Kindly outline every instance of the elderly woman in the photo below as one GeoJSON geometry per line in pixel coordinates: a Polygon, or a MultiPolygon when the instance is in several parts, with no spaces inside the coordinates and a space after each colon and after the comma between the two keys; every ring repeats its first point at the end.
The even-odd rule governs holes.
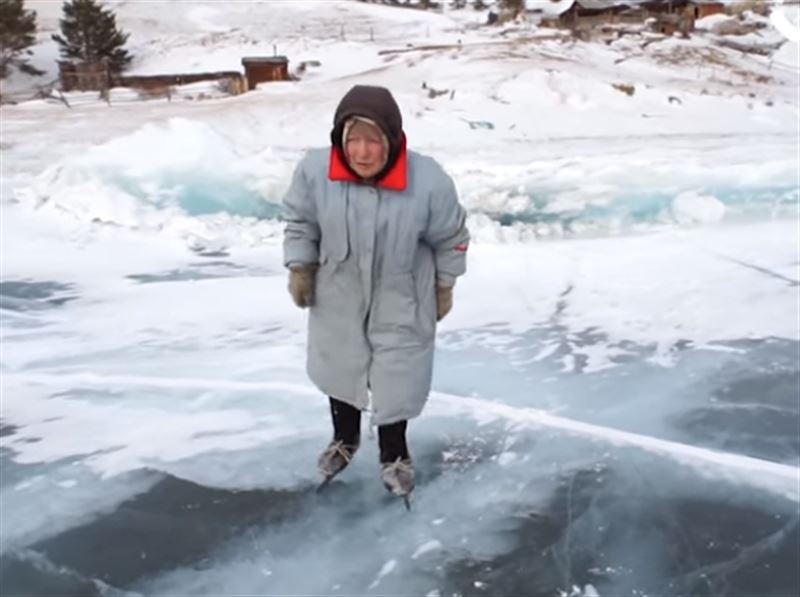
{"type": "Polygon", "coordinates": [[[414,472],[406,441],[407,421],[421,414],[431,387],[436,325],[451,309],[455,279],[465,273],[469,235],[453,181],[435,160],[407,149],[400,110],[391,93],[383,87],[353,86],[336,109],[330,148],[310,150],[296,167],[285,201],[284,263],[289,269],[289,291],[297,306],[309,309],[307,372],[313,383],[329,397],[334,438],[319,458],[318,467],[326,483],[349,464],[359,446],[361,412],[371,406],[372,423],[378,427],[382,481],[389,491],[406,498],[414,487],[414,472]]]}

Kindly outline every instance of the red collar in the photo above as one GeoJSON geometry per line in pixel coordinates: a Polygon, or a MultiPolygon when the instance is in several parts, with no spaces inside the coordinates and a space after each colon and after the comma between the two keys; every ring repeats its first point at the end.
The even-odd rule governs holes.
{"type": "MultiPolygon", "coordinates": [[[[396,191],[404,191],[407,185],[407,159],[406,138],[404,133],[401,140],[400,152],[392,168],[377,182],[377,187],[396,191]]],[[[363,182],[346,165],[345,160],[338,148],[332,146],[330,155],[328,176],[331,181],[363,182]]]]}

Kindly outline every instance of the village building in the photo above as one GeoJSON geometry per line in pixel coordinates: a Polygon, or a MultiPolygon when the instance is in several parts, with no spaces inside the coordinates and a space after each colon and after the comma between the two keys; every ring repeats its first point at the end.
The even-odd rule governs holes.
{"type": "Polygon", "coordinates": [[[541,26],[577,30],[585,30],[604,25],[619,23],[623,24],[643,23],[650,19],[655,19],[654,26],[660,33],[671,34],[676,32],[687,33],[694,29],[694,21],[707,16],[725,12],[725,5],[719,0],[552,0],[545,2],[540,1],[527,3],[530,13],[541,15],[541,26]]]}

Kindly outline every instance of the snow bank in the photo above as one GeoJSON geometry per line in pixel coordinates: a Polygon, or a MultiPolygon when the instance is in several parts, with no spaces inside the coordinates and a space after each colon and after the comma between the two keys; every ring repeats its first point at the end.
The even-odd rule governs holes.
{"type": "Polygon", "coordinates": [[[197,216],[216,213],[263,218],[277,215],[278,207],[263,200],[256,188],[257,183],[253,172],[237,153],[235,144],[224,135],[205,123],[176,118],[163,123],[148,124],[133,133],[90,148],[86,152],[47,170],[39,179],[39,195],[69,211],[99,221],[134,227],[144,223],[144,214],[157,209],[167,210],[166,216],[182,213],[197,216]]]}
{"type": "Polygon", "coordinates": [[[787,42],[774,54],[772,58],[773,62],[776,66],[797,72],[800,68],[800,48],[797,43],[787,42]]]}
{"type": "Polygon", "coordinates": [[[677,196],[672,203],[672,212],[676,221],[682,224],[712,224],[722,221],[726,211],[725,204],[714,196],[701,194],[693,191],[688,191],[677,196]]]}
{"type": "Polygon", "coordinates": [[[695,28],[702,30],[712,30],[721,23],[725,23],[733,18],[725,14],[715,14],[695,20],[695,28]]]}

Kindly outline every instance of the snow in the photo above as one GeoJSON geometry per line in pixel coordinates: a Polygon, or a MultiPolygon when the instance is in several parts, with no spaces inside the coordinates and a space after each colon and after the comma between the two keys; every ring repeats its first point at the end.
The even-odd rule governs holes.
{"type": "Polygon", "coordinates": [[[776,66],[797,72],[800,68],[800,48],[797,44],[789,43],[785,43],[773,56],[773,61],[776,66]]]}
{"type": "MultiPolygon", "coordinates": [[[[192,216],[223,211],[239,215],[258,216],[257,188],[248,188],[248,170],[242,168],[237,149],[226,136],[203,123],[174,117],[165,123],[149,124],[132,133],[91,148],[86,152],[62,163],[56,168],[43,174],[52,186],[68,189],[66,193],[84,182],[90,185],[99,178],[106,187],[124,189],[129,192],[128,201],[118,197],[111,201],[112,205],[125,204],[134,212],[137,205],[154,206],[158,208],[181,207],[192,216]],[[193,186],[186,189],[185,184],[191,180],[193,186]],[[208,173],[206,177],[199,176],[200,171],[208,173]],[[238,193],[230,191],[241,188],[238,193]]],[[[75,206],[82,198],[93,197],[102,193],[80,192],[78,197],[62,196],[57,190],[49,199],[56,204],[75,206]]],[[[101,219],[134,226],[139,220],[130,212],[124,215],[103,214],[101,219]]],[[[91,209],[97,200],[92,199],[90,204],[82,204],[81,209],[91,209]]]]}
{"type": "Polygon", "coordinates": [[[770,19],[772,26],[794,45],[800,44],[800,7],[796,4],[781,3],[781,6],[776,5],[770,14],[770,19]]]}
{"type": "Polygon", "coordinates": [[[377,588],[383,578],[392,572],[396,567],[398,563],[394,560],[390,560],[383,565],[377,576],[373,582],[367,589],[372,589],[377,588]]]}
{"type": "Polygon", "coordinates": [[[597,438],[616,446],[634,446],[645,451],[657,453],[696,469],[700,475],[710,474],[714,478],[732,478],[743,484],[755,483],[760,489],[768,488],[795,502],[800,502],[800,473],[795,466],[773,463],[740,455],[726,454],[696,447],[582,423],[530,409],[519,409],[494,402],[458,396],[449,396],[439,394],[431,406],[435,414],[441,416],[475,416],[484,426],[497,418],[512,421],[517,432],[526,426],[557,429],[583,436],[597,438]]]}
{"type": "Polygon", "coordinates": [[[571,8],[575,0],[562,0],[546,2],[542,2],[541,0],[526,0],[525,4],[526,10],[537,10],[541,11],[543,15],[551,17],[558,16],[562,14],[571,8]]]}
{"type": "MultiPolygon", "coordinates": [[[[3,107],[0,244],[2,529],[0,550],[20,595],[56,585],[66,594],[93,594],[101,577],[107,594],[414,594],[519,593],[541,583],[541,594],[658,594],[666,585],[685,595],[704,591],[690,580],[699,569],[662,549],[681,541],[735,578],[761,579],[764,594],[791,594],[796,587],[778,557],[731,562],[693,542],[737,540],[735,551],[778,553],[791,562],[791,524],[800,500],[796,439],[800,269],[797,45],[787,42],[771,56],[754,56],[715,46],[713,36],[657,40],[626,36],[609,44],[550,37],[546,30],[476,27],[485,15],[473,10],[438,13],[343,1],[260,3],[203,2],[115,3],[120,25],[131,32],[135,74],[239,69],[241,56],[281,54],[322,63],[295,82],[267,84],[240,96],[200,99],[201,85],[178,90],[171,99],[144,100],[118,88],[108,104],[89,94],[67,94],[72,109],[51,100],[25,101],[30,79],[12,79],[17,105],[3,107]],[[304,374],[307,315],[290,304],[281,259],[280,199],[305,148],[326,145],[337,98],[358,81],[386,85],[397,95],[412,148],[436,157],[456,181],[472,233],[468,273],[456,286],[454,311],[439,326],[434,391],[422,417],[410,424],[410,447],[419,476],[410,514],[382,489],[375,442],[364,437],[359,457],[330,489],[317,497],[315,458],[330,437],[327,404],[304,374]],[[768,580],[753,571],[764,563],[778,571],[768,580]],[[107,529],[126,529],[125,540],[108,540],[107,529]],[[432,99],[422,85],[448,93],[432,99]]],[[[37,3],[41,28],[33,64],[50,68],[59,3],[37,3]]],[[[781,35],[770,28],[762,39],[771,44],[781,35]]]]}
{"type": "Polygon", "coordinates": [[[672,210],[675,218],[679,223],[686,224],[699,223],[710,224],[717,223],[723,220],[725,214],[726,208],[725,204],[716,197],[709,195],[704,195],[688,191],[676,196],[672,204],[672,210]]]}
{"type": "Polygon", "coordinates": [[[411,555],[412,559],[416,559],[426,554],[439,550],[442,546],[440,542],[436,540],[431,540],[419,546],[412,556],[411,555]]]}
{"type": "Polygon", "coordinates": [[[695,28],[702,30],[713,30],[719,24],[728,22],[734,18],[729,15],[722,13],[718,13],[695,20],[695,28]]]}
{"type": "Polygon", "coordinates": [[[584,587],[584,595],[587,597],[600,597],[600,595],[597,591],[593,586],[589,584],[584,587]]]}

